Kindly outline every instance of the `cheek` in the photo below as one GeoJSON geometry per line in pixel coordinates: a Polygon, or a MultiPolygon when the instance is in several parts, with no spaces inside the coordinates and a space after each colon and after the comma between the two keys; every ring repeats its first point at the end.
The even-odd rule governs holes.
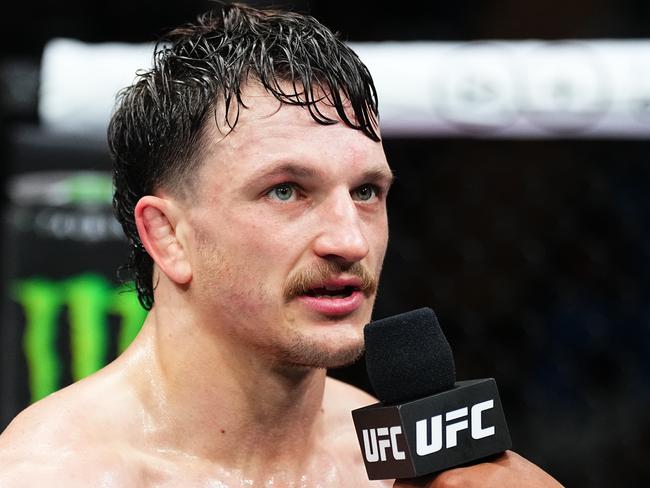
{"type": "Polygon", "coordinates": [[[199,259],[192,284],[195,288],[195,292],[200,298],[206,309],[215,313],[222,317],[228,317],[230,321],[238,322],[250,315],[255,314],[262,308],[266,300],[263,285],[260,280],[260,271],[255,262],[244,260],[216,246],[214,249],[202,251],[199,259]]]}
{"type": "Polygon", "coordinates": [[[305,242],[309,233],[307,224],[300,219],[287,219],[261,212],[256,207],[245,213],[248,218],[235,220],[232,225],[232,229],[238,229],[228,246],[236,248],[236,252],[252,262],[257,262],[259,266],[281,274],[290,271],[291,262],[304,251],[305,242]]]}
{"type": "Polygon", "coordinates": [[[368,226],[366,235],[368,240],[369,246],[378,262],[378,267],[380,269],[387,249],[388,241],[388,226],[387,219],[383,218],[375,222],[371,222],[368,226]]]}
{"type": "Polygon", "coordinates": [[[292,264],[291,252],[296,240],[287,235],[287,229],[280,226],[274,226],[272,221],[265,223],[250,219],[229,219],[227,225],[203,232],[198,248],[194,274],[196,284],[207,291],[207,299],[217,300],[225,307],[239,308],[243,312],[255,312],[267,306],[271,300],[276,300],[281,297],[285,281],[292,264]]]}

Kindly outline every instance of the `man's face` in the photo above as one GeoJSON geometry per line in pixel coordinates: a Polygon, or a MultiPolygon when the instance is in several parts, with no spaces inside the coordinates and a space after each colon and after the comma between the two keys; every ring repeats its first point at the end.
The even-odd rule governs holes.
{"type": "MultiPolygon", "coordinates": [[[[245,91],[244,102],[248,108],[242,110],[235,130],[223,137],[227,130],[211,127],[206,138],[208,149],[187,209],[192,238],[189,250],[193,273],[191,289],[197,312],[208,322],[215,325],[219,339],[247,346],[284,364],[324,367],[340,366],[357,358],[363,347],[363,326],[369,321],[388,238],[386,196],[392,177],[382,146],[342,123],[326,126],[317,124],[305,108],[281,104],[261,88],[249,88],[245,91]]],[[[320,106],[321,111],[335,119],[336,114],[332,107],[320,106]]]]}

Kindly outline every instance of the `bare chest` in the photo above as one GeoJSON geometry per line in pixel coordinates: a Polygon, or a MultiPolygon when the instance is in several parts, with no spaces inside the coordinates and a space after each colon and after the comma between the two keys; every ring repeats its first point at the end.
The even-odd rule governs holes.
{"type": "Polygon", "coordinates": [[[363,466],[359,466],[355,460],[345,460],[333,455],[325,455],[321,454],[313,457],[306,466],[272,465],[261,468],[252,465],[246,466],[230,467],[197,461],[157,461],[140,467],[138,481],[133,485],[139,487],[180,488],[196,487],[213,488],[358,488],[373,487],[378,488],[392,485],[384,482],[371,482],[367,479],[363,466]]]}

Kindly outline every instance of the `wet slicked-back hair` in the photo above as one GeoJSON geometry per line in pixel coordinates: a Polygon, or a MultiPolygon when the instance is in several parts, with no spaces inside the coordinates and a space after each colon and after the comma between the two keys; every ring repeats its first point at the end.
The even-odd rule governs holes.
{"type": "Polygon", "coordinates": [[[326,125],[339,123],[319,110],[318,102],[334,106],[341,121],[377,142],[377,96],[371,76],[356,54],[328,29],[310,16],[268,9],[262,10],[243,5],[218,3],[215,8],[199,16],[196,22],[176,28],[160,40],[155,48],[153,68],[139,75],[135,83],[121,92],[108,131],[109,146],[114,160],[114,211],[124,230],[131,246],[130,260],[125,267],[129,277],[134,279],[140,302],[148,310],[153,306],[153,262],[141,243],[134,220],[134,208],[140,198],[162,188],[172,191],[181,191],[191,183],[201,161],[205,130],[211,118],[216,120],[216,109],[222,106],[229,129],[235,128],[241,109],[246,109],[241,96],[246,83],[258,83],[282,103],[305,107],[316,122],[326,125]]]}

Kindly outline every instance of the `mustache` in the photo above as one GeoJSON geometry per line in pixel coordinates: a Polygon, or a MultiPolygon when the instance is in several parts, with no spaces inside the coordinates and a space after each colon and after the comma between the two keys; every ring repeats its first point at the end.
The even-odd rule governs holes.
{"type": "Polygon", "coordinates": [[[284,291],[284,295],[287,299],[291,299],[306,294],[310,289],[322,287],[331,278],[344,273],[348,276],[353,276],[359,278],[361,282],[359,288],[366,296],[370,296],[374,294],[378,287],[378,278],[364,267],[361,263],[357,262],[350,265],[342,265],[332,261],[319,262],[308,268],[302,269],[297,271],[288,278],[284,291]]]}

